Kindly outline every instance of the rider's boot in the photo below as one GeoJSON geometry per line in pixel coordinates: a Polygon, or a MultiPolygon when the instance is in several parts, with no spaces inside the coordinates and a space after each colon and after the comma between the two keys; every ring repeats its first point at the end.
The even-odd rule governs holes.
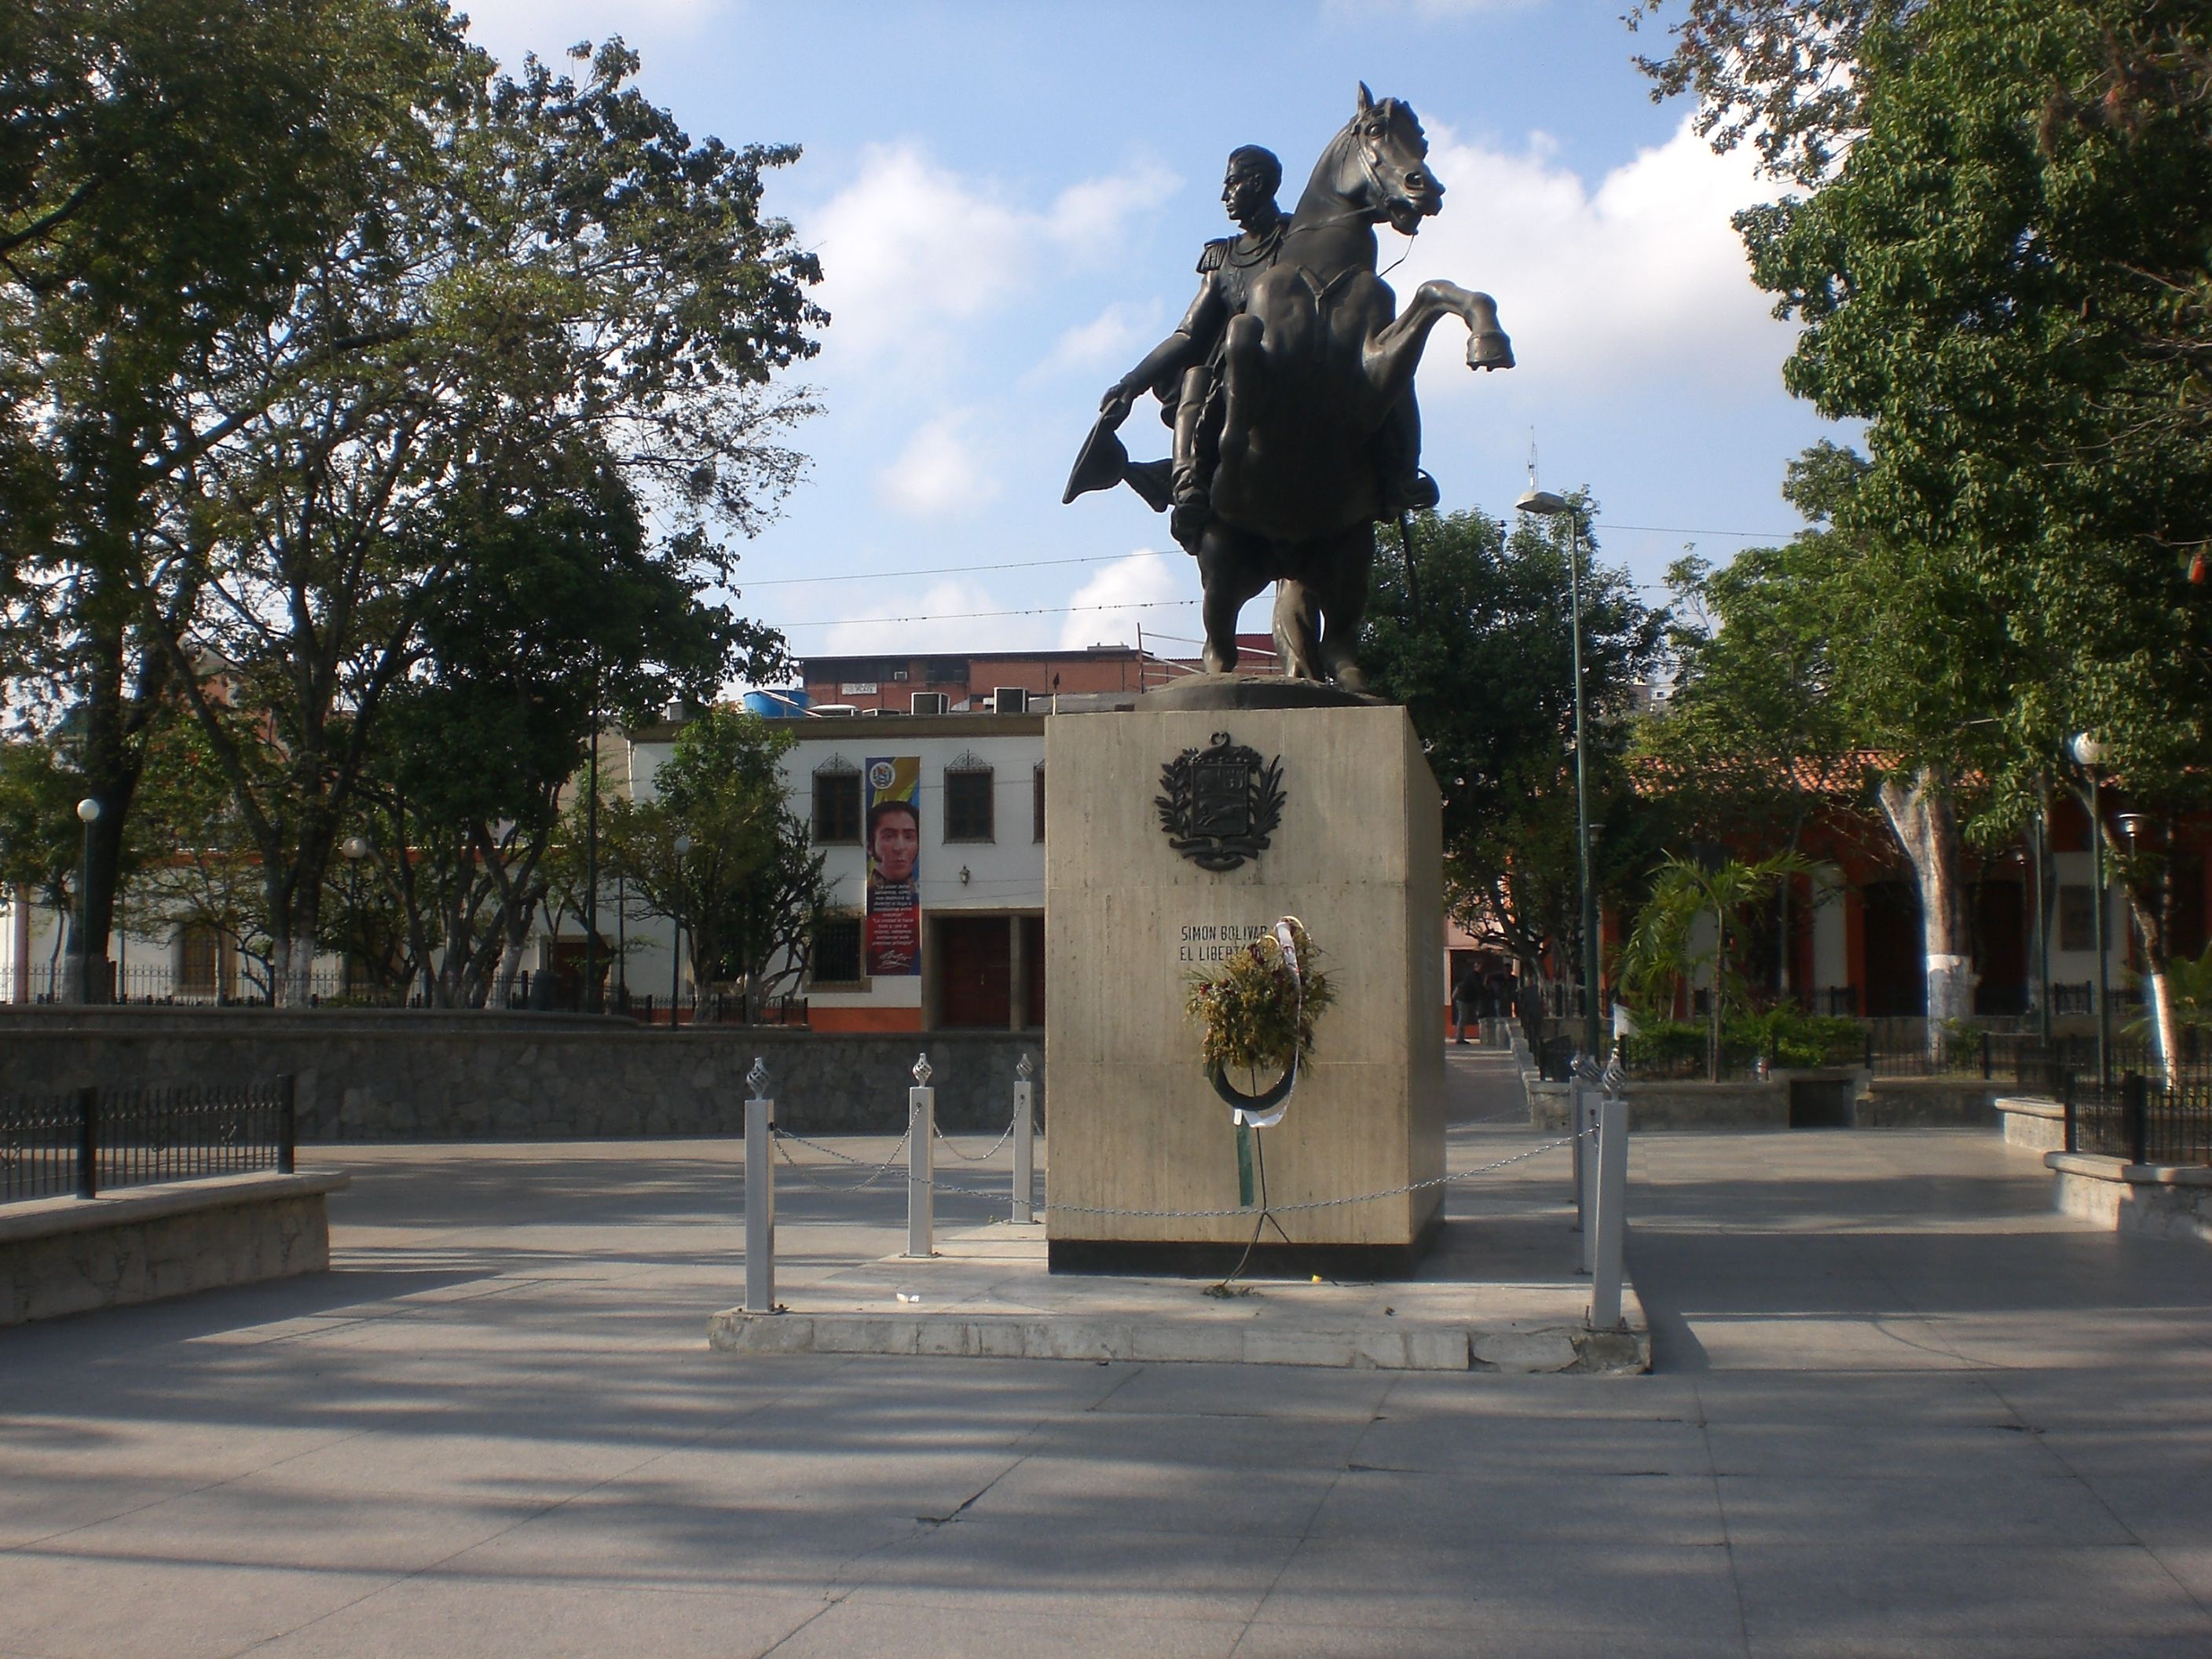
{"type": "Polygon", "coordinates": [[[1203,367],[1194,367],[1185,373],[1176,412],[1170,497],[1171,502],[1170,532],[1178,544],[1194,555],[1201,534],[1212,518],[1208,487],[1210,469],[1200,438],[1205,404],[1211,390],[1211,379],[1203,367]]]}

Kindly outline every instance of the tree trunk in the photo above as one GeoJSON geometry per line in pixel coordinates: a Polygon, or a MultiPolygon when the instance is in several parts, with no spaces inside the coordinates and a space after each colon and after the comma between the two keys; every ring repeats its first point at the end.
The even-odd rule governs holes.
{"type": "MultiPolygon", "coordinates": [[[[2168,975],[2168,908],[2170,885],[2162,866],[2155,884],[2146,886],[2130,881],[2124,884],[2129,907],[2143,952],[2148,1000],[2160,1070],[2168,1085],[2175,1081],[2179,1034],[2173,1011],[2168,975]]],[[[2171,845],[2172,827],[2167,825],[2167,840],[2171,845]]],[[[2114,862],[2108,852],[2107,868],[2114,862]]]]}
{"type": "Polygon", "coordinates": [[[510,1004],[516,979],[520,972],[525,948],[524,939],[510,936],[503,945],[496,970],[494,986],[485,1005],[488,1009],[504,1009],[510,1004]]]}
{"type": "Polygon", "coordinates": [[[1926,1042],[1930,1057],[1941,1056],[1945,1021],[1963,1019],[1972,1012],[1972,973],[1968,953],[1962,842],[1948,779],[1934,768],[1922,768],[1908,786],[1892,777],[1881,781],[1878,796],[1882,811],[1914,872],[1920,900],[1926,968],[1926,1042]]]}
{"type": "Polygon", "coordinates": [[[273,975],[272,1000],[280,1007],[307,1007],[313,998],[313,969],[319,945],[312,924],[303,930],[295,923],[290,937],[272,951],[273,975]]]}

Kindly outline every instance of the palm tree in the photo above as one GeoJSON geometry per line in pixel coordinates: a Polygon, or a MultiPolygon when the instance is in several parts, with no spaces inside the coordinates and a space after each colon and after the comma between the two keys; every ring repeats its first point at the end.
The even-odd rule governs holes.
{"type": "Polygon", "coordinates": [[[1725,1007],[1742,983],[1731,968],[1745,914],[1769,901],[1783,880],[1811,871],[1810,862],[1792,851],[1751,863],[1730,859],[1709,870],[1692,859],[1671,855],[1659,869],[1650,894],[1623,951],[1623,985],[1649,1005],[1670,1005],[1676,989],[1708,963],[1711,963],[1708,1068],[1710,1080],[1720,1079],[1721,1038],[1725,1007]],[[1711,939],[1702,950],[1694,945],[1698,921],[1707,915],[1712,919],[1711,939]]]}

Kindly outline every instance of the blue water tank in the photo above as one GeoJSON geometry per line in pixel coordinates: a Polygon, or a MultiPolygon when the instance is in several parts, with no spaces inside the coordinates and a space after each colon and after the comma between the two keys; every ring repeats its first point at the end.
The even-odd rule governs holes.
{"type": "Polygon", "coordinates": [[[765,718],[795,717],[805,714],[809,705],[808,695],[802,688],[749,691],[744,694],[742,704],[748,713],[765,718]]]}

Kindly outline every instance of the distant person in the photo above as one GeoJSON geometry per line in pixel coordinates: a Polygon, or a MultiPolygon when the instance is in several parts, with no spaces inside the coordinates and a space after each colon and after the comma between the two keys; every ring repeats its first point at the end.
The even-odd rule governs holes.
{"type": "Polygon", "coordinates": [[[1455,1046],[1467,1046],[1466,1028],[1477,1018],[1477,1003],[1481,989],[1480,977],[1472,963],[1462,966],[1452,987],[1452,1006],[1455,1033],[1455,1046]]]}

